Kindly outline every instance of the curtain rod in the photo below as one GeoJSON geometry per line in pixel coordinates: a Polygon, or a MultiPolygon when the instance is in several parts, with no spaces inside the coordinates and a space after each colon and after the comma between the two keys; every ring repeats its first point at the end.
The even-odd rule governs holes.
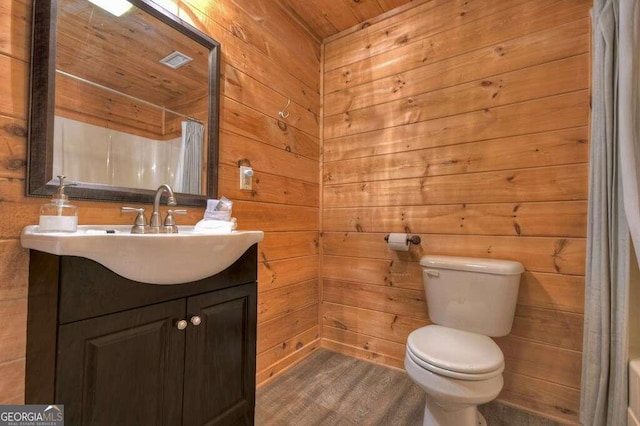
{"type": "Polygon", "coordinates": [[[175,111],[167,108],[163,106],[159,106],[150,102],[119,91],[102,85],[66,72],[61,70],[56,69],[56,73],[63,75],[70,78],[92,86],[113,93],[147,105],[176,115],[185,118],[190,121],[194,121],[203,124],[202,121],[195,118],[175,111]]]}

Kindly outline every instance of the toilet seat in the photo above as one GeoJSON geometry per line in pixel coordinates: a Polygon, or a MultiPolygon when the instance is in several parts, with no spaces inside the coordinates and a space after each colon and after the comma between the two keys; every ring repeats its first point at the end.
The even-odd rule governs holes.
{"type": "Polygon", "coordinates": [[[504,369],[504,358],[500,349],[492,339],[486,336],[478,334],[436,325],[430,325],[413,331],[409,336],[407,342],[407,353],[416,364],[434,373],[461,380],[477,381],[490,379],[501,374],[504,369]]]}

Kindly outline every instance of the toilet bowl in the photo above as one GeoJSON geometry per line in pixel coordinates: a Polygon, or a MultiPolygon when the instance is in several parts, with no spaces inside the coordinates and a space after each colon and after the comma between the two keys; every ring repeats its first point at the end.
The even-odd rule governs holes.
{"type": "Polygon", "coordinates": [[[424,256],[421,261],[429,314],[432,324],[415,330],[408,335],[405,358],[405,368],[410,378],[426,392],[424,426],[464,426],[487,425],[484,419],[477,410],[477,405],[487,403],[498,396],[503,386],[504,357],[499,347],[489,336],[504,336],[510,332],[514,315],[520,276],[524,269],[518,262],[443,256],[424,256]]]}
{"type": "Polygon", "coordinates": [[[430,325],[413,331],[408,338],[405,359],[405,368],[410,378],[424,390],[427,396],[424,426],[445,425],[457,425],[462,426],[483,424],[482,416],[477,413],[476,405],[487,403],[496,398],[502,389],[503,383],[502,372],[504,368],[504,361],[502,353],[495,343],[489,338],[481,335],[435,325],[430,325]]]}

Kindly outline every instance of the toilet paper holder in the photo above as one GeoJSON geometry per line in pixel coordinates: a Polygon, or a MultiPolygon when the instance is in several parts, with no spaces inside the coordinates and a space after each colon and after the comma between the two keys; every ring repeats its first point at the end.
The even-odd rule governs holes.
{"type": "MultiPolygon", "coordinates": [[[[410,244],[418,245],[421,243],[421,239],[420,236],[416,235],[410,236],[412,237],[407,236],[407,243],[412,243],[410,244]]],[[[384,237],[384,240],[388,242],[389,238],[389,234],[384,237]]]]}

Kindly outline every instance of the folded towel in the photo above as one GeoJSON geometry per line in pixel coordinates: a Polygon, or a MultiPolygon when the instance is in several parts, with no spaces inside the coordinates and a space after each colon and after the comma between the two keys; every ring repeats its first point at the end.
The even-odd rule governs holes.
{"type": "Polygon", "coordinates": [[[194,232],[222,234],[232,232],[236,228],[237,224],[235,217],[229,221],[215,220],[202,220],[197,223],[194,228],[194,232]]]}

